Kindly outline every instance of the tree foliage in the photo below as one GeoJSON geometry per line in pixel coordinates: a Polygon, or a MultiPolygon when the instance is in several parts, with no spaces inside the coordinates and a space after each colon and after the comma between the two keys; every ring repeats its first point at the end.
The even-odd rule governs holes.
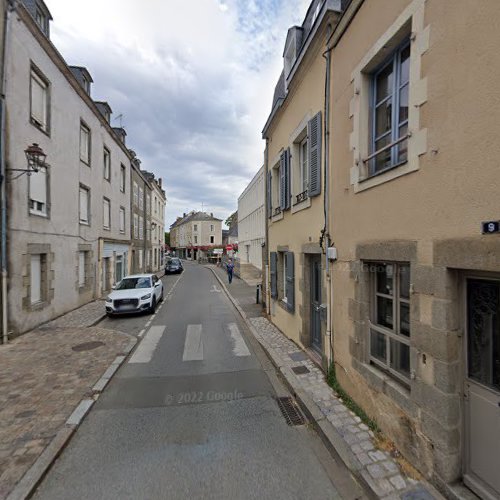
{"type": "Polygon", "coordinates": [[[232,213],[225,221],[226,226],[230,229],[233,224],[237,224],[238,219],[237,215],[237,211],[236,211],[232,213]]]}

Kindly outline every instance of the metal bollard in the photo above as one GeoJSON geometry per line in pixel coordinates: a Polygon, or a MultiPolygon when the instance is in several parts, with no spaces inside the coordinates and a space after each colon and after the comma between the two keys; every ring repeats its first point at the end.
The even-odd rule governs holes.
{"type": "Polygon", "coordinates": [[[258,284],[256,286],[256,304],[259,304],[260,302],[259,303],[260,293],[261,286],[262,285],[258,284]]]}

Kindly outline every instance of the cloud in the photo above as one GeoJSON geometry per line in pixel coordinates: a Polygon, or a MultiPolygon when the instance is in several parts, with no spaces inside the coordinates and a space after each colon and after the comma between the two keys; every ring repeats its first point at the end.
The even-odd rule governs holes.
{"type": "Polygon", "coordinates": [[[309,3],[304,0],[169,0],[149,0],[143,3],[132,0],[90,0],[78,3],[61,0],[47,0],[53,16],[52,39],[68,63],[86,66],[94,78],[93,98],[108,101],[113,110],[114,125],[119,125],[118,114],[127,132],[127,143],[141,158],[143,168],[162,178],[168,199],[166,219],[168,225],[186,210],[205,208],[224,220],[237,206],[237,198],[262,163],[264,145],[260,133],[270,110],[274,86],[281,70],[283,46],[288,28],[302,21],[309,3]]]}

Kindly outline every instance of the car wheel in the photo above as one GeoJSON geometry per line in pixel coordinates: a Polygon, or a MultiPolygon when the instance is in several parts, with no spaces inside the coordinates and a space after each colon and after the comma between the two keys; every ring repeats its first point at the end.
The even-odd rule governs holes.
{"type": "Polygon", "coordinates": [[[156,299],[157,298],[153,297],[151,305],[149,312],[152,314],[154,314],[156,309],[156,299]]]}

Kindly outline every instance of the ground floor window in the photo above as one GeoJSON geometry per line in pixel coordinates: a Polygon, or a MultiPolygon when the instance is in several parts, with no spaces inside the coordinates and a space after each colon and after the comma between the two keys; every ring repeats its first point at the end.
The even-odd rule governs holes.
{"type": "Polygon", "coordinates": [[[372,275],[372,311],[370,323],[369,356],[371,362],[403,382],[408,382],[410,377],[410,266],[405,263],[380,263],[369,264],[372,275]]]}
{"type": "Polygon", "coordinates": [[[30,300],[32,305],[40,303],[44,301],[43,292],[43,287],[44,275],[46,267],[46,254],[32,254],[30,257],[30,300]]]}

